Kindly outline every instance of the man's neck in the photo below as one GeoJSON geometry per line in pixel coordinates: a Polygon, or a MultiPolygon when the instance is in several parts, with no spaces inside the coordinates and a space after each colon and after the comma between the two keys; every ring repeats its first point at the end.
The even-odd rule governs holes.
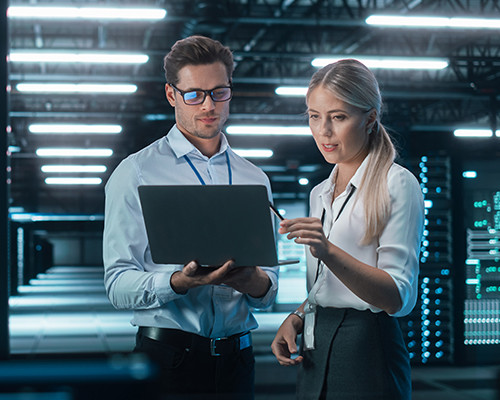
{"type": "Polygon", "coordinates": [[[183,134],[186,138],[189,141],[204,155],[209,158],[216,154],[219,151],[221,142],[221,135],[220,131],[218,135],[212,138],[200,138],[195,136],[183,134]]]}

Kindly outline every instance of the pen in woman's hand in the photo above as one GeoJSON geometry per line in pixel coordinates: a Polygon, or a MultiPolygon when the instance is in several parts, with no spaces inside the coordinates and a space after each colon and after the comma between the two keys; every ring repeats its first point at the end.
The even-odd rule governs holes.
{"type": "Polygon", "coordinates": [[[282,221],[284,220],[284,218],[279,212],[273,205],[272,203],[269,203],[270,208],[278,218],[282,221]]]}

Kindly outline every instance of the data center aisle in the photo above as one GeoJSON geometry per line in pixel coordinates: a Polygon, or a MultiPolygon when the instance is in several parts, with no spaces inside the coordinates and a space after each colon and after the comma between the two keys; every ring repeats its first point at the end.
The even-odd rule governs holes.
{"type": "Polygon", "coordinates": [[[114,310],[106,297],[103,284],[103,267],[71,267],[54,267],[32,279],[29,285],[20,287],[18,296],[10,297],[10,342],[12,354],[80,353],[104,353],[128,351],[133,347],[135,329],[130,324],[131,312],[114,310]]]}
{"type": "MultiPolygon", "coordinates": [[[[130,325],[131,312],[115,310],[110,304],[104,292],[102,267],[66,266],[68,267],[54,267],[30,281],[30,284],[19,288],[19,295],[10,297],[10,336],[11,352],[14,358],[42,358],[46,355],[52,358],[69,354],[82,355],[111,355],[117,353],[127,353],[133,348],[136,329],[130,325]]],[[[494,366],[474,367],[451,367],[419,366],[413,368],[413,400],[499,400],[497,387],[498,367],[494,366]]],[[[280,367],[270,352],[270,343],[281,321],[285,318],[287,314],[259,313],[257,316],[260,326],[253,336],[256,356],[256,400],[282,400],[294,398],[296,375],[296,369],[280,367]]]]}

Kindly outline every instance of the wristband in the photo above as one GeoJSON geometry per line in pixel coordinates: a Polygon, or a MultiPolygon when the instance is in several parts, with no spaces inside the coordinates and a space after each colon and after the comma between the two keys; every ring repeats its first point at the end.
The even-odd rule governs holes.
{"type": "Polygon", "coordinates": [[[304,321],[305,315],[305,313],[298,310],[293,311],[290,315],[295,315],[299,317],[302,321],[304,321]]]}

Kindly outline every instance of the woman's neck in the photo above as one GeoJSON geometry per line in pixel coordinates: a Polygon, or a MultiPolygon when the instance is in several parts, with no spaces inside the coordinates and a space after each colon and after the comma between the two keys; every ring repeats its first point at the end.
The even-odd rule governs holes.
{"type": "Polygon", "coordinates": [[[334,178],[334,182],[335,186],[334,191],[334,199],[338,197],[342,193],[346,190],[347,185],[354,175],[357,169],[358,168],[350,168],[344,165],[338,165],[336,174],[334,178]]]}

